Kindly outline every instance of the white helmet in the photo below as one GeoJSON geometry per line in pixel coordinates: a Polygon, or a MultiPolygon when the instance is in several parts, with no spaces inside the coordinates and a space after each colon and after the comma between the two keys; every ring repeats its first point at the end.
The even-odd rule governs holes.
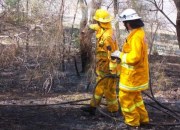
{"type": "Polygon", "coordinates": [[[125,10],[120,14],[119,19],[119,20],[123,22],[124,21],[128,21],[132,20],[141,19],[141,17],[139,17],[135,10],[131,9],[127,9],[125,10]]]}

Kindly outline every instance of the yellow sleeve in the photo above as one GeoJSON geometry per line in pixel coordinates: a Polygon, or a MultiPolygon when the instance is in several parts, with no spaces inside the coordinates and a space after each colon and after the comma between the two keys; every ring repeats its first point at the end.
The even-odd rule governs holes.
{"type": "Polygon", "coordinates": [[[99,25],[97,24],[91,24],[90,23],[89,28],[96,31],[100,29],[99,25]]]}
{"type": "Polygon", "coordinates": [[[142,41],[140,37],[136,37],[132,38],[130,45],[131,47],[131,51],[128,53],[122,53],[120,56],[120,57],[122,61],[122,63],[131,64],[129,65],[134,65],[138,62],[139,62],[141,58],[142,48],[142,41]]]}

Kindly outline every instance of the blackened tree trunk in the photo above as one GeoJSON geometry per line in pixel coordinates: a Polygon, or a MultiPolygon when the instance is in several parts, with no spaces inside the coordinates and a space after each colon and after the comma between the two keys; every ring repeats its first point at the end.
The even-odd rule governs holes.
{"type": "Polygon", "coordinates": [[[87,68],[87,65],[90,61],[90,57],[89,57],[91,53],[91,51],[90,53],[92,47],[91,44],[91,39],[90,41],[91,37],[90,36],[86,36],[88,35],[84,32],[84,30],[87,24],[88,18],[88,8],[85,2],[83,1],[85,0],[80,0],[80,4],[82,13],[82,18],[80,24],[80,50],[81,58],[82,68],[82,72],[85,72],[87,68]],[[86,39],[86,37],[89,37],[89,39],[86,39]]]}

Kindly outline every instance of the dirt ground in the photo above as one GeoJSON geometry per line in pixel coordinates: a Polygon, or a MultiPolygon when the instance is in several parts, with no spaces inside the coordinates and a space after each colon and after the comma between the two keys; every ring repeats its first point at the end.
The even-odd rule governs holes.
{"type": "MultiPolygon", "coordinates": [[[[44,94],[43,91],[35,86],[36,82],[32,82],[29,86],[18,88],[17,86],[27,83],[20,79],[24,75],[19,70],[23,68],[15,68],[12,72],[10,67],[9,69],[1,70],[0,73],[1,80],[0,85],[0,130],[94,130],[125,130],[132,129],[126,126],[123,122],[123,118],[121,114],[116,117],[112,117],[106,110],[106,106],[101,105],[95,116],[91,116],[81,111],[79,108],[89,103],[89,99],[93,88],[93,83],[88,91],[86,89],[88,83],[87,80],[87,76],[81,73],[81,77],[76,76],[75,71],[71,71],[66,73],[66,78],[61,79],[62,83],[55,83],[48,94],[44,94]],[[78,101],[82,99],[87,99],[84,101],[78,101]],[[20,84],[19,81],[22,81],[20,84]]],[[[179,86],[180,82],[180,57],[165,57],[166,61],[165,63],[167,67],[164,70],[166,77],[170,77],[171,81],[171,86],[169,86],[162,91],[158,90],[155,90],[155,95],[156,99],[164,105],[169,108],[178,114],[176,115],[166,110],[162,113],[163,109],[148,97],[144,96],[145,103],[150,117],[150,124],[142,126],[133,129],[144,130],[180,130],[180,123],[176,120],[180,119],[180,90],[179,86]],[[170,113],[169,116],[166,112],[170,113]]],[[[151,61],[152,65],[155,61],[161,61],[163,57],[159,56],[154,59],[152,57],[151,61]]],[[[66,66],[68,71],[68,67],[72,69],[72,66],[66,66]]]]}

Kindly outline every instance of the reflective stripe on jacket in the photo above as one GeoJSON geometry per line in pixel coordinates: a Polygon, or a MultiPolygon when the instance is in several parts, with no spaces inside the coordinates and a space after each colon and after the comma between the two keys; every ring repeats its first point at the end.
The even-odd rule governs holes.
{"type": "Polygon", "coordinates": [[[145,34],[143,28],[133,29],[132,31],[127,38],[127,39],[123,46],[122,52],[120,56],[121,60],[121,70],[119,86],[120,88],[121,89],[125,91],[139,91],[144,90],[148,88],[149,75],[148,64],[148,46],[145,40],[145,34]]]}

